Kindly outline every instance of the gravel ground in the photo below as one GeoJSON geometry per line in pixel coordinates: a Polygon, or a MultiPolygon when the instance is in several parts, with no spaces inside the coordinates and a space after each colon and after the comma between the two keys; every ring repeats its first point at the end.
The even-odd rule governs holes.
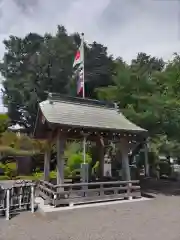
{"type": "Polygon", "coordinates": [[[22,213],[8,221],[4,219],[0,219],[0,240],[79,240],[180,240],[180,197],[176,196],[164,196],[158,195],[157,199],[146,201],[130,203],[117,204],[100,207],[86,208],[60,212],[55,214],[54,216],[50,218],[44,217],[38,213],[33,214],[29,213],[22,213]]]}

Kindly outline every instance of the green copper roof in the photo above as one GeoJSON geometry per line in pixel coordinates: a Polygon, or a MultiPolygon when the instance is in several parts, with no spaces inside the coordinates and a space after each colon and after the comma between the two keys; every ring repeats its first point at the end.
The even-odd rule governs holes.
{"type": "Polygon", "coordinates": [[[45,101],[40,103],[40,108],[46,120],[50,123],[52,123],[75,127],[92,128],[102,130],[113,130],[118,132],[120,131],[135,132],[139,132],[146,133],[147,131],[139,127],[128,120],[123,114],[119,112],[115,104],[108,104],[100,101],[94,100],[76,98],[68,97],[59,97],[54,96],[45,101]]]}

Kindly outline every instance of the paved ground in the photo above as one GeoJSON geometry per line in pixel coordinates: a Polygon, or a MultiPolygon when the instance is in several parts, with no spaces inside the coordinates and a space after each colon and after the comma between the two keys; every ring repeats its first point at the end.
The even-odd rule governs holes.
{"type": "Polygon", "coordinates": [[[79,209],[72,211],[67,211],[61,212],[50,218],[43,217],[37,213],[33,215],[30,213],[22,213],[9,221],[0,218],[0,240],[79,240],[180,240],[180,196],[163,196],[159,195],[156,199],[140,202],[118,204],[94,208],[79,209]]]}

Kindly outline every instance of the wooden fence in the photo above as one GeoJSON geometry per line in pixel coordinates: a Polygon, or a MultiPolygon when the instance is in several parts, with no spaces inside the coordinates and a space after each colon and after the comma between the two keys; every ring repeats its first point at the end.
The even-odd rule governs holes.
{"type": "Polygon", "coordinates": [[[10,187],[1,187],[0,190],[0,215],[6,217],[6,220],[9,220],[13,214],[17,214],[19,212],[23,210],[27,210],[31,209],[31,212],[34,212],[34,206],[35,198],[34,200],[35,185],[34,183],[22,181],[23,182],[16,182],[10,187]]]}
{"type": "Polygon", "coordinates": [[[55,206],[70,205],[86,203],[101,201],[106,201],[122,199],[139,198],[141,197],[140,187],[139,185],[139,181],[124,181],[102,182],[81,183],[71,184],[54,185],[48,182],[40,181],[38,185],[39,192],[39,196],[45,200],[45,204],[49,204],[55,206]]]}

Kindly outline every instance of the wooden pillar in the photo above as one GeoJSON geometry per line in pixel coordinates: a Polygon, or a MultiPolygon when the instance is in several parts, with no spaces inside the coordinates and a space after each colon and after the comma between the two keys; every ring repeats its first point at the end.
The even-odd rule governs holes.
{"type": "Polygon", "coordinates": [[[102,178],[104,177],[104,141],[102,137],[98,137],[96,143],[96,148],[97,146],[98,155],[97,153],[98,159],[97,159],[99,162],[99,177],[102,178]]]}
{"type": "Polygon", "coordinates": [[[149,177],[149,168],[148,153],[148,147],[146,142],[144,145],[144,158],[145,162],[144,160],[145,168],[145,176],[148,177],[149,177]]]}
{"type": "Polygon", "coordinates": [[[129,148],[128,144],[129,144],[127,140],[123,139],[121,139],[120,142],[119,146],[121,151],[122,161],[122,170],[123,174],[122,174],[124,182],[125,181],[129,181],[131,180],[131,176],[129,162],[129,155],[128,157],[129,148]]]}
{"type": "Polygon", "coordinates": [[[48,143],[48,145],[45,151],[44,158],[44,181],[49,181],[50,167],[51,152],[51,150],[50,143],[48,143]]]}
{"type": "Polygon", "coordinates": [[[59,132],[57,136],[57,140],[56,144],[57,150],[57,185],[63,184],[64,182],[64,153],[66,141],[66,138],[64,134],[62,134],[59,132]]]}

